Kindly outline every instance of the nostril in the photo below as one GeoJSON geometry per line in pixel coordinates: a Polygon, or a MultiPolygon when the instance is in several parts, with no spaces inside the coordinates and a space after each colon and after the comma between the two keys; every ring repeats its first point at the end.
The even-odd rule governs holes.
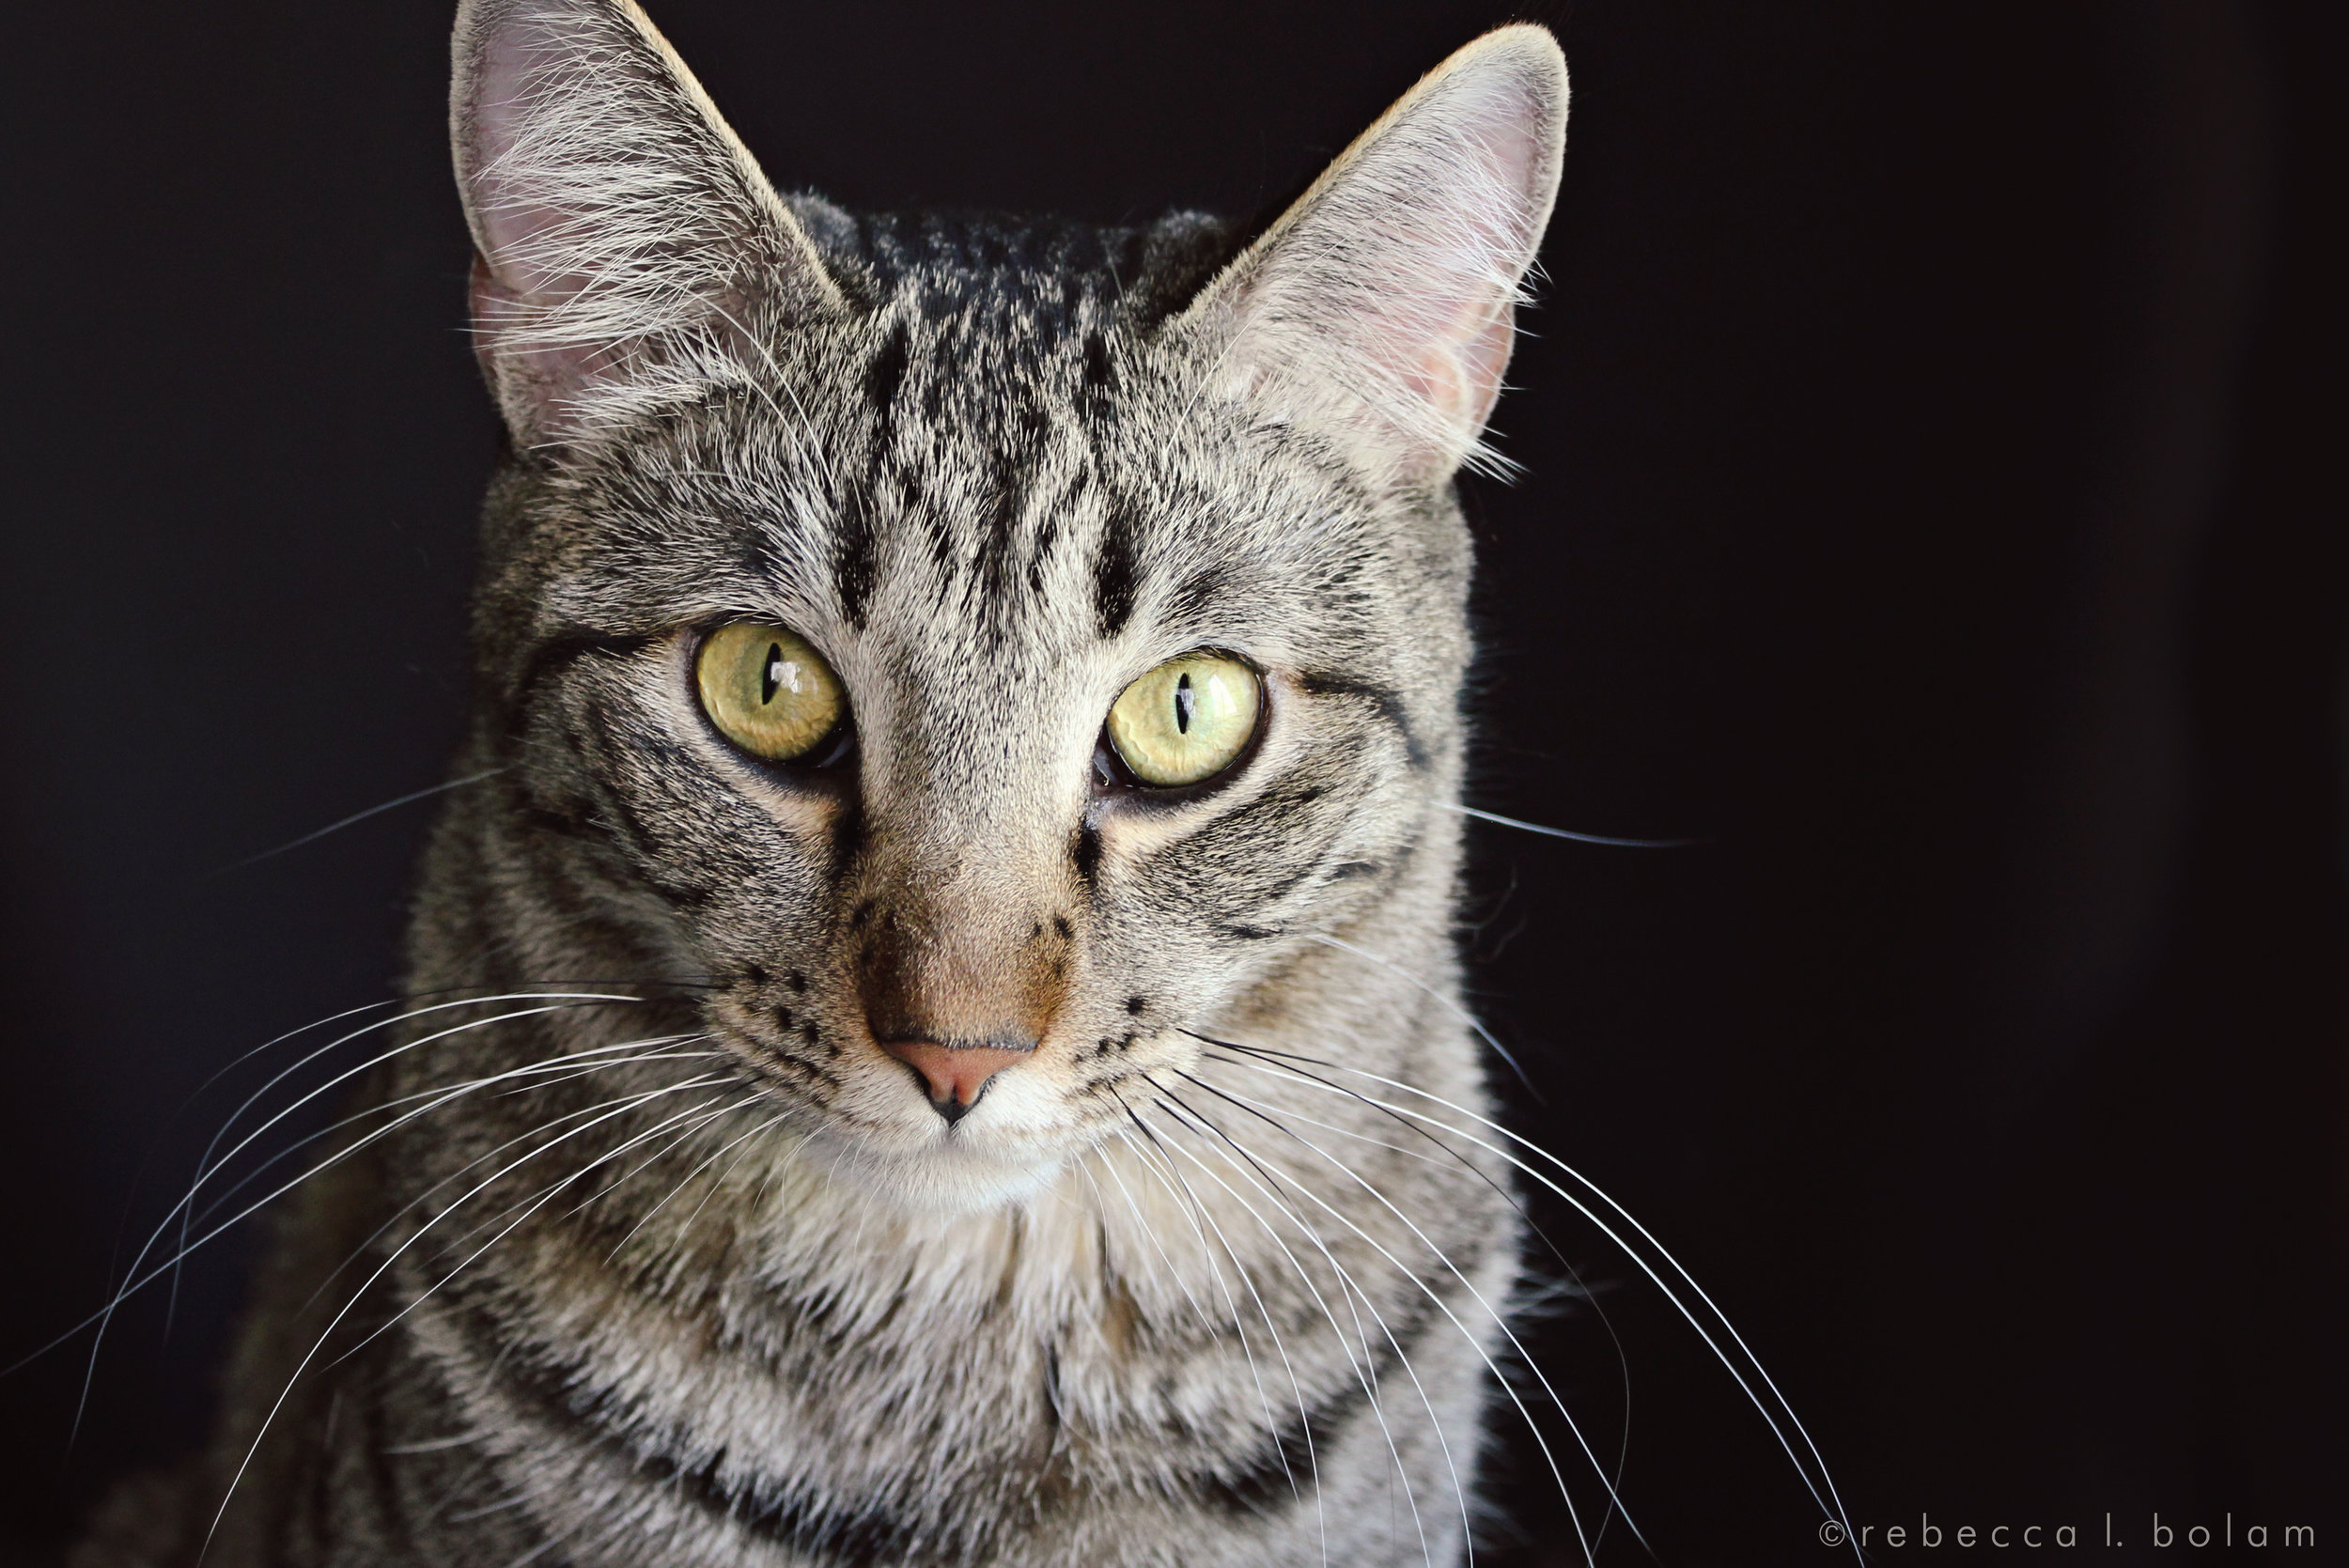
{"type": "Polygon", "coordinates": [[[998,1073],[1033,1054],[1030,1048],[1014,1049],[986,1045],[954,1045],[923,1040],[885,1041],[883,1048],[912,1069],[935,1110],[951,1126],[973,1107],[998,1073]]]}

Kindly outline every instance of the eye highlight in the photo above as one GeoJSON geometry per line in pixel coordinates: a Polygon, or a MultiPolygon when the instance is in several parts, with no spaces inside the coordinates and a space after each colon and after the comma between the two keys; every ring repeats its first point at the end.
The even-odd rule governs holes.
{"type": "Polygon", "coordinates": [[[1257,674],[1249,665],[1226,656],[1201,652],[1168,660],[1129,685],[1112,707],[1107,723],[1108,737],[1121,761],[1144,784],[1169,788],[1206,781],[1228,768],[1244,749],[1258,725],[1262,698],[1257,674]]]}
{"type": "Polygon", "coordinates": [[[732,742],[765,761],[787,762],[805,758],[836,731],[846,711],[845,694],[835,673],[806,641],[786,628],[752,623],[723,626],[705,640],[696,661],[696,682],[703,707],[712,722],[732,742]]]}

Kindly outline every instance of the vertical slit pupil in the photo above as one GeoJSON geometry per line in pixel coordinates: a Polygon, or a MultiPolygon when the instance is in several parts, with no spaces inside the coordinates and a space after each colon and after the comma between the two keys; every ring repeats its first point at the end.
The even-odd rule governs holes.
{"type": "Polygon", "coordinates": [[[1179,676],[1174,698],[1175,718],[1179,733],[1187,735],[1197,706],[1197,694],[1193,689],[1191,676],[1186,673],[1179,676]]]}
{"type": "Polygon", "coordinates": [[[761,705],[770,704],[783,683],[783,672],[786,661],[784,652],[779,644],[770,644],[763,667],[761,680],[761,705]]]}

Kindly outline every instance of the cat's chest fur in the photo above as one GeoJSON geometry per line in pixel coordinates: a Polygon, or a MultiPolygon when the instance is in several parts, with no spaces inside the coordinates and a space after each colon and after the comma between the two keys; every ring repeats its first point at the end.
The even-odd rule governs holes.
{"type": "MultiPolygon", "coordinates": [[[[1472,1466],[1481,1389],[1472,1372],[1515,1268],[1495,1188],[1453,1192],[1450,1265],[1433,1262],[1394,1215],[1305,1213],[1279,1183],[1299,1162],[1267,1150],[1260,1188],[1191,1155],[1118,1151],[1086,1162],[1032,1203],[954,1227],[894,1223],[821,1173],[727,1179],[767,1188],[713,1223],[704,1193],[688,1188],[671,1225],[628,1218],[647,1272],[612,1266],[613,1228],[635,1204],[583,1231],[551,1225],[498,1270],[429,1298],[412,1312],[414,1346],[450,1397],[409,1415],[420,1442],[467,1432],[496,1483],[468,1487],[561,1529],[590,1497],[699,1561],[1274,1561],[1290,1550],[1317,1554],[1326,1530],[1360,1561],[1419,1560],[1418,1530],[1394,1535],[1392,1466],[1424,1476],[1472,1466]]],[[[1425,1526],[1439,1543],[1457,1536],[1459,1498],[1423,1482],[1425,1526]]],[[[1363,1171],[1416,1209],[1426,1195],[1410,1172],[1363,1171]]]]}

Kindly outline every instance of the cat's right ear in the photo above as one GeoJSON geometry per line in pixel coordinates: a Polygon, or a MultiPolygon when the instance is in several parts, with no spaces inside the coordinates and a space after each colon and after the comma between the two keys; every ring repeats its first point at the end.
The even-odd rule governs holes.
{"type": "Polygon", "coordinates": [[[803,232],[691,74],[632,0],[463,0],[453,40],[452,138],[459,181],[476,248],[471,308],[480,360],[518,445],[537,446],[585,440],[643,410],[749,376],[754,328],[843,310],[844,301],[803,232]]]}

